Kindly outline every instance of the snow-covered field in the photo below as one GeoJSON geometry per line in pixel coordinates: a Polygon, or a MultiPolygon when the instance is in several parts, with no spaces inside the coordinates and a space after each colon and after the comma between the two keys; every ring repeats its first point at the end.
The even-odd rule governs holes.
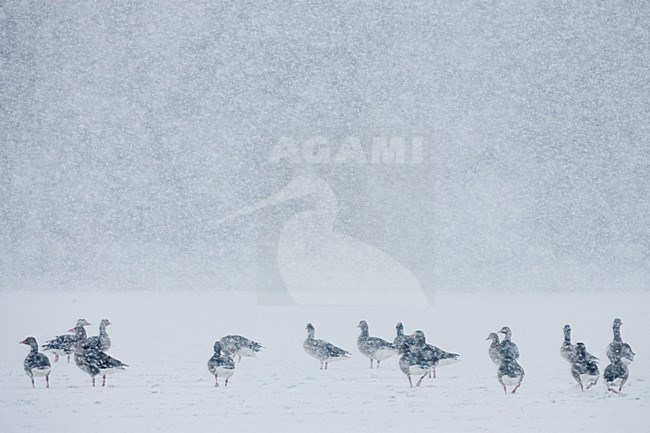
{"type": "Polygon", "coordinates": [[[184,292],[68,292],[0,291],[2,311],[0,318],[0,432],[132,432],[203,432],[208,431],[249,432],[394,431],[495,432],[584,432],[645,431],[649,424],[650,379],[649,366],[650,292],[569,294],[439,293],[432,307],[279,307],[257,306],[254,293],[184,292]],[[29,349],[18,341],[34,335],[40,343],[68,329],[82,316],[93,323],[89,333],[95,336],[100,319],[108,318],[114,323],[108,330],[114,344],[109,353],[131,365],[127,372],[109,377],[107,388],[92,388],[89,377],[63,359],[54,365],[49,391],[41,378],[33,390],[21,364],[29,349]],[[371,335],[393,339],[395,322],[403,320],[407,333],[422,328],[431,343],[462,355],[462,363],[438,369],[438,379],[425,381],[420,389],[411,389],[393,357],[377,370],[369,370],[369,361],[357,352],[358,320],[368,320],[371,335]],[[602,383],[584,394],[570,376],[569,364],[559,356],[563,324],[571,323],[575,341],[585,341],[588,350],[601,358],[601,372],[606,365],[605,348],[611,339],[611,323],[615,316],[623,318],[622,337],[633,346],[638,358],[630,367],[630,379],[621,396],[608,394],[602,383]],[[258,359],[243,358],[228,387],[215,388],[206,367],[215,340],[228,333],[242,334],[265,344],[258,359]],[[508,324],[522,353],[520,361],[527,373],[524,383],[517,395],[504,395],[496,379],[496,369],[488,357],[486,336],[508,324]],[[324,338],[353,352],[352,359],[330,365],[329,371],[320,371],[318,361],[305,354],[302,348],[307,321],[316,325],[316,338],[324,338]]]}

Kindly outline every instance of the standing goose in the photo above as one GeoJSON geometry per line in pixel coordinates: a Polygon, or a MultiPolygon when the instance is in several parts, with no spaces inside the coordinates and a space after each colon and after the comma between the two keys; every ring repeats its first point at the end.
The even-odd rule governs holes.
{"type": "Polygon", "coordinates": [[[106,375],[118,372],[125,370],[128,365],[92,347],[86,345],[87,340],[86,336],[86,332],[83,326],[77,326],[69,331],[74,331],[77,339],[75,345],[75,351],[74,356],[75,364],[83,371],[90,375],[92,379],[92,385],[95,386],[95,376],[100,375],[103,377],[102,386],[106,385],[106,375]]]}
{"type": "Polygon", "coordinates": [[[24,361],[24,369],[28,376],[30,376],[33,388],[35,388],[34,377],[40,377],[45,376],[46,382],[46,387],[49,388],[49,376],[51,369],[51,365],[47,356],[38,352],[38,345],[36,339],[33,337],[28,337],[19,343],[30,346],[31,349],[24,361]]]}
{"type": "Polygon", "coordinates": [[[425,362],[427,363],[429,370],[429,374],[437,366],[440,360],[440,350],[434,346],[427,344],[425,335],[422,330],[418,330],[412,335],[413,343],[410,348],[411,353],[415,354],[425,362]]]}
{"type": "Polygon", "coordinates": [[[407,342],[412,342],[412,340],[410,336],[408,336],[404,335],[403,329],[403,325],[400,321],[396,325],[396,336],[393,343],[398,350],[407,342]]]}
{"type": "Polygon", "coordinates": [[[497,333],[490,333],[486,340],[490,340],[492,341],[488,350],[489,357],[497,366],[501,366],[502,360],[500,356],[499,349],[499,337],[497,333]]]}
{"type": "Polygon", "coordinates": [[[504,338],[501,342],[499,346],[499,356],[503,359],[513,359],[515,360],[519,358],[519,350],[516,344],[511,340],[512,332],[509,327],[505,326],[498,332],[504,334],[504,338]]]}
{"type": "Polygon", "coordinates": [[[521,385],[525,374],[524,370],[516,360],[512,358],[504,358],[499,367],[497,374],[498,381],[502,386],[506,394],[508,393],[507,388],[509,386],[514,386],[511,392],[515,394],[517,390],[521,385]]]}
{"type": "Polygon", "coordinates": [[[434,350],[435,356],[438,361],[432,367],[433,378],[436,379],[436,367],[444,366],[454,364],[460,361],[460,355],[458,354],[448,352],[441,349],[433,345],[428,345],[434,350]]]}
{"type": "Polygon", "coordinates": [[[430,362],[423,357],[420,351],[413,351],[412,348],[415,343],[413,338],[404,339],[404,340],[401,346],[399,346],[399,353],[401,356],[399,362],[399,366],[401,370],[408,378],[410,386],[413,387],[412,376],[419,377],[416,387],[419,387],[422,381],[431,370],[430,362]]]}
{"type": "Polygon", "coordinates": [[[445,365],[449,365],[459,361],[459,355],[457,354],[447,352],[435,346],[426,343],[426,337],[422,330],[417,330],[411,337],[415,343],[411,347],[411,352],[419,352],[423,358],[429,362],[430,366],[430,372],[433,372],[433,377],[436,378],[435,371],[436,367],[445,365]]]}
{"type": "Polygon", "coordinates": [[[330,362],[347,359],[351,356],[350,352],[340,348],[326,341],[322,340],[314,339],[315,328],[311,323],[307,323],[306,329],[308,332],[308,336],[303,344],[304,351],[315,358],[320,360],[320,370],[327,369],[329,361],[330,362]]]}
{"type": "Polygon", "coordinates": [[[624,342],[621,337],[620,329],[622,322],[620,319],[616,318],[613,323],[613,331],[614,337],[612,342],[608,345],[606,353],[609,360],[613,363],[620,359],[623,364],[628,365],[634,360],[634,353],[630,345],[624,342]]]}
{"type": "MultiPolygon", "coordinates": [[[[560,349],[561,356],[571,364],[576,361],[576,346],[571,343],[571,328],[569,324],[566,324],[563,329],[564,335],[564,341],[560,349]]],[[[591,354],[586,351],[586,358],[591,360],[598,361],[598,358],[591,354]]]]}
{"type": "Polygon", "coordinates": [[[226,335],[220,341],[222,350],[231,356],[238,355],[238,362],[240,362],[242,357],[252,357],[256,358],[256,353],[260,351],[263,346],[259,343],[248,339],[239,335],[226,335]]]}
{"type": "Polygon", "coordinates": [[[575,352],[576,348],[574,344],[571,343],[571,328],[569,324],[566,324],[563,329],[564,335],[564,341],[561,347],[560,352],[562,357],[570,363],[575,362],[576,358],[576,354],[575,352]]]}
{"type": "Polygon", "coordinates": [[[377,360],[377,368],[379,368],[380,362],[396,354],[397,353],[397,349],[394,344],[377,337],[370,337],[369,333],[367,321],[361,320],[358,326],[361,330],[361,334],[358,338],[358,347],[361,353],[370,359],[371,370],[373,367],[373,361],[377,360]]]}
{"type": "Polygon", "coordinates": [[[229,379],[234,373],[235,369],[235,365],[233,360],[227,352],[223,351],[220,341],[216,341],[213,348],[214,352],[213,356],[208,361],[207,366],[210,373],[214,375],[215,379],[215,387],[219,387],[218,377],[222,377],[225,378],[224,386],[227,386],[229,379]]]}
{"type": "Polygon", "coordinates": [[[591,388],[592,386],[596,384],[599,377],[599,370],[596,361],[592,360],[587,357],[586,347],[583,342],[576,343],[576,359],[572,365],[571,373],[574,378],[579,384],[582,390],[591,388]]]}
{"type": "Polygon", "coordinates": [[[629,375],[629,369],[620,359],[607,366],[604,371],[603,376],[604,381],[607,386],[608,390],[617,394],[621,392],[623,386],[628,379],[629,375]]]}
{"type": "MultiPolygon", "coordinates": [[[[52,352],[55,356],[54,362],[58,362],[60,356],[67,356],[69,363],[70,361],[70,356],[75,350],[76,336],[73,334],[67,334],[65,335],[57,336],[53,339],[46,342],[42,347],[44,352],[52,352]]],[[[91,325],[86,319],[78,319],[76,326],[87,326],[91,325]]]]}
{"type": "Polygon", "coordinates": [[[100,323],[99,331],[100,329],[99,335],[88,338],[86,342],[86,346],[105,352],[111,347],[111,342],[110,338],[107,333],[106,328],[107,326],[113,324],[107,319],[102,319],[100,323]]]}

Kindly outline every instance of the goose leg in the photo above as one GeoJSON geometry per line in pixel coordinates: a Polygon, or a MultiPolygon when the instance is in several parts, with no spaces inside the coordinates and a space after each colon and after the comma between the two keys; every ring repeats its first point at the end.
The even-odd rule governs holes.
{"type": "Polygon", "coordinates": [[[320,370],[323,370],[324,368],[324,362],[321,361],[320,366],[320,370]]]}
{"type": "Polygon", "coordinates": [[[103,375],[102,387],[104,387],[106,383],[106,375],[103,375]]]}
{"type": "Polygon", "coordinates": [[[92,386],[95,387],[95,378],[96,377],[92,376],[92,386]]]}
{"type": "Polygon", "coordinates": [[[229,378],[228,377],[225,381],[224,387],[225,386],[229,385],[228,384],[228,382],[229,378]]]}
{"type": "Polygon", "coordinates": [[[324,369],[327,370],[328,368],[328,362],[325,362],[325,366],[324,369]]]}
{"type": "Polygon", "coordinates": [[[218,377],[215,373],[214,377],[215,375],[215,387],[219,387],[218,381],[218,377]]]}
{"type": "Polygon", "coordinates": [[[55,358],[54,362],[58,362],[59,360],[59,355],[55,353],[55,358]]]}
{"type": "Polygon", "coordinates": [[[35,388],[35,384],[33,376],[31,377],[31,381],[33,388],[35,388]]]}
{"type": "Polygon", "coordinates": [[[377,360],[377,364],[376,368],[379,368],[380,364],[380,360],[377,360]]]}
{"type": "Polygon", "coordinates": [[[521,385],[521,383],[518,383],[512,391],[512,394],[515,394],[517,390],[521,385]]]}
{"type": "Polygon", "coordinates": [[[373,366],[373,360],[371,357],[370,362],[370,367],[372,370],[373,366]]]}
{"type": "Polygon", "coordinates": [[[413,386],[412,381],[410,376],[408,376],[409,383],[411,388],[413,388],[413,386]]]}
{"type": "Polygon", "coordinates": [[[416,387],[419,387],[421,384],[423,380],[427,375],[429,373],[425,373],[425,374],[421,376],[416,385],[416,387]]]}
{"type": "Polygon", "coordinates": [[[507,390],[505,384],[503,382],[502,378],[499,376],[497,376],[499,382],[502,386],[504,390],[504,394],[505,392],[507,395],[507,390]]]}
{"type": "Polygon", "coordinates": [[[49,390],[49,375],[50,374],[46,375],[46,386],[49,390]]]}

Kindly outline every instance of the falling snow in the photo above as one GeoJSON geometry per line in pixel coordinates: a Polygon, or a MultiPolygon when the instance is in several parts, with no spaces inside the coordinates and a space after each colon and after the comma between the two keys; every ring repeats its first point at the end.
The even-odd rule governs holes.
{"type": "Polygon", "coordinates": [[[566,417],[601,414],[585,424],[572,419],[571,431],[594,431],[615,425],[638,430],[649,423],[641,407],[648,399],[646,312],[650,306],[648,164],[650,102],[650,3],[639,1],[584,2],[458,1],[449,2],[167,1],[35,2],[10,0],[0,3],[0,336],[6,344],[0,355],[0,429],[4,431],[73,430],[68,421],[90,422],[99,411],[102,431],[121,431],[137,424],[144,431],[206,430],[218,422],[230,431],[264,431],[276,418],[285,431],[324,431],[313,419],[330,415],[341,428],[371,431],[440,426],[459,431],[491,431],[502,425],[518,431],[564,430],[566,417]],[[397,320],[411,332],[422,328],[434,344],[461,353],[463,362],[446,368],[419,393],[407,389],[396,362],[372,373],[363,369],[360,356],[332,365],[324,377],[301,348],[306,322],[350,350],[362,318],[390,341],[397,320]],[[31,389],[22,369],[25,347],[13,343],[33,334],[41,344],[86,317],[95,323],[109,316],[114,354],[132,367],[103,390],[90,390],[75,366],[55,364],[50,395],[31,389]],[[617,400],[602,391],[579,394],[558,352],[564,323],[602,360],[614,317],[622,317],[639,357],[630,368],[630,388],[617,400]],[[505,416],[485,337],[507,324],[514,330],[526,376],[510,422],[493,417],[505,416]],[[241,361],[227,394],[214,394],[205,366],[215,339],[239,333],[261,341],[267,349],[255,360],[241,361]],[[245,429],[220,412],[221,408],[253,421],[245,429]]]}

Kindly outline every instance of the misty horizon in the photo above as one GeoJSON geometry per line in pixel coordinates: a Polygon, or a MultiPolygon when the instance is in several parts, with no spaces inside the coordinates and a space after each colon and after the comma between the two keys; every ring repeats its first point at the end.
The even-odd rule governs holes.
{"type": "Polygon", "coordinates": [[[276,259],[281,230],[293,216],[319,205],[305,196],[219,226],[219,220],[283,189],[294,178],[307,173],[323,180],[337,199],[333,231],[379,250],[414,273],[428,297],[438,290],[648,290],[648,130],[647,5],[636,4],[551,6],[508,2],[482,7],[414,2],[407,5],[336,2],[333,7],[265,2],[258,4],[98,4],[91,8],[79,1],[38,7],[10,1],[2,7],[2,145],[0,149],[0,287],[6,289],[234,289],[283,291],[285,286],[276,259]],[[367,162],[373,159],[373,137],[403,137],[406,164],[360,163],[359,143],[367,162]],[[285,136],[293,138],[300,153],[311,138],[324,137],[313,149],[329,148],[327,162],[274,157],[274,150],[285,136]],[[422,160],[410,165],[412,138],[421,139],[422,160]],[[344,146],[346,163],[331,163],[344,146]]]}

